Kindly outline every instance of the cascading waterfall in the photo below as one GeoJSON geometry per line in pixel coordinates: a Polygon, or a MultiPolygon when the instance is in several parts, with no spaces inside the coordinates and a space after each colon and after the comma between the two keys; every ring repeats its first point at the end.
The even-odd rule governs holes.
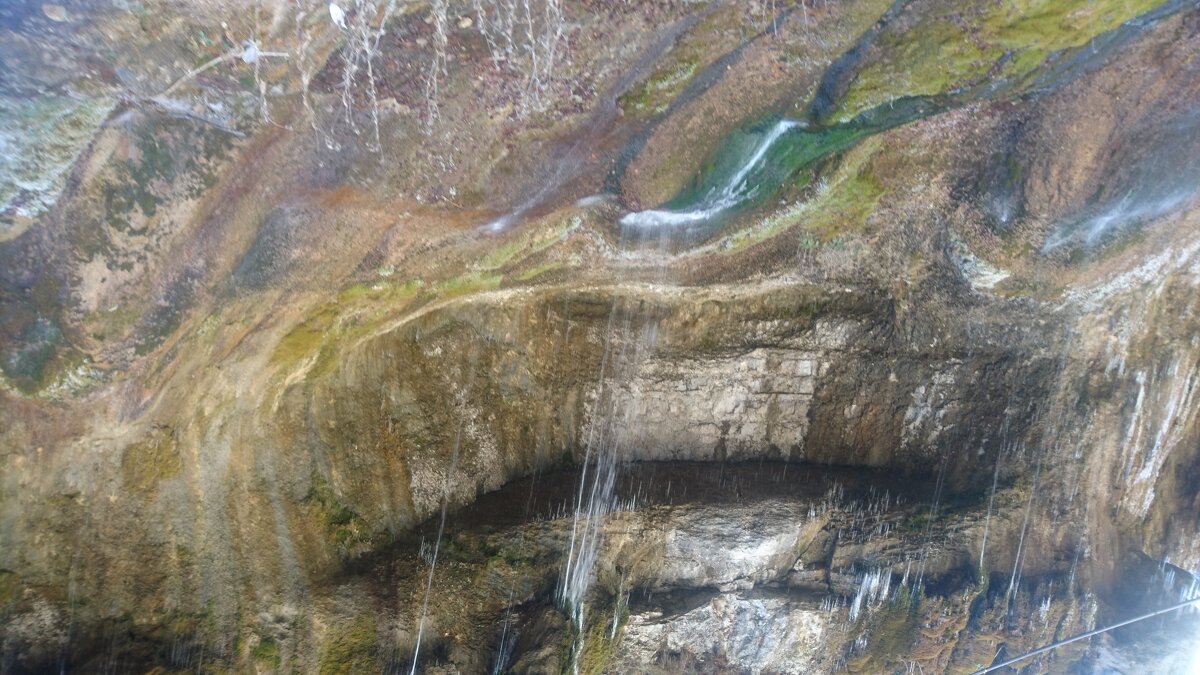
{"type": "Polygon", "coordinates": [[[630,372],[652,351],[657,340],[657,325],[649,318],[637,331],[636,341],[623,340],[616,354],[610,354],[617,337],[615,331],[625,336],[634,334],[634,311],[613,302],[608,329],[609,337],[601,367],[597,408],[590,425],[585,445],[585,456],[577,493],[566,562],[558,590],[559,601],[571,618],[577,636],[573,652],[575,672],[578,672],[580,655],[583,647],[582,636],[587,622],[585,601],[594,576],[594,569],[601,547],[604,521],[608,513],[617,509],[615,487],[622,454],[620,433],[626,413],[626,405],[617,386],[623,375],[630,372]]]}
{"type": "Polygon", "coordinates": [[[801,126],[800,122],[784,118],[771,126],[753,148],[746,160],[732,176],[722,184],[712,187],[691,207],[683,210],[661,209],[652,209],[629,213],[620,220],[622,226],[638,228],[650,228],[691,225],[704,222],[731,209],[741,205],[755,196],[759,186],[757,181],[752,180],[752,174],[765,166],[768,152],[782,137],[790,131],[801,126]]]}
{"type": "MultiPolygon", "coordinates": [[[[577,493],[566,565],[558,589],[559,602],[570,613],[578,635],[582,635],[586,621],[584,600],[591,583],[601,538],[601,531],[605,515],[615,508],[614,491],[619,462],[619,444],[615,424],[622,406],[609,380],[610,371],[617,375],[639,362],[653,347],[656,337],[656,327],[648,320],[643,327],[633,353],[628,353],[628,343],[623,344],[614,363],[610,363],[615,321],[621,315],[623,335],[629,335],[633,315],[615,302],[610,311],[605,351],[599,375],[597,413],[592,420],[586,441],[583,468],[577,493]]],[[[652,209],[626,214],[619,223],[626,228],[648,230],[703,223],[752,199],[760,189],[755,174],[768,168],[768,152],[786,133],[802,126],[800,122],[783,118],[774,123],[753,146],[747,157],[727,180],[710,188],[697,202],[687,209],[652,209]]],[[[574,665],[577,673],[582,640],[576,639],[574,665]]],[[[658,241],[664,248],[670,235],[665,230],[658,241]]],[[[614,637],[617,626],[614,619],[614,637]]]]}

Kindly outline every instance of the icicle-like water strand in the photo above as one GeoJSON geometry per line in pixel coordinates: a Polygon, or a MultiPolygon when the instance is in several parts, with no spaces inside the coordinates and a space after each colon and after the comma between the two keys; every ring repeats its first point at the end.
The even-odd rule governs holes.
{"type": "Polygon", "coordinates": [[[931,542],[941,500],[946,484],[947,473],[952,453],[944,452],[940,463],[931,503],[923,530],[922,545],[916,577],[910,589],[910,601],[915,602],[920,600],[924,587],[924,577],[929,556],[931,542]]]}
{"type": "Polygon", "coordinates": [[[858,589],[849,609],[848,620],[852,624],[864,610],[868,610],[879,606],[892,598],[891,590],[892,578],[890,570],[883,568],[870,570],[860,575],[858,589]]]}
{"type": "Polygon", "coordinates": [[[566,563],[558,591],[559,600],[572,613],[581,613],[580,602],[585,592],[594,556],[594,545],[598,530],[598,521],[607,509],[615,472],[615,453],[600,452],[610,424],[597,422],[598,417],[611,418],[611,392],[607,398],[609,405],[605,413],[601,414],[606,396],[605,378],[609,366],[613,329],[617,316],[615,302],[610,311],[605,349],[602,359],[598,383],[599,399],[596,413],[592,418],[584,448],[584,459],[575,503],[571,534],[566,563]]]}

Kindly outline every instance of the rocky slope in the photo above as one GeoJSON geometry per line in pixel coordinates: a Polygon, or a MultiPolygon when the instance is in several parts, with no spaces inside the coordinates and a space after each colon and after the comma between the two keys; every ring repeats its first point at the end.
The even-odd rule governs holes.
{"type": "MultiPolygon", "coordinates": [[[[521,58],[493,60],[482,16],[469,5],[399,3],[365,63],[352,31],[384,6],[358,2],[341,29],[322,5],[166,1],[0,7],[0,497],[0,669],[309,671],[544,672],[962,672],[1183,597],[1200,562],[1197,522],[1198,374],[1200,11],[1181,1],[946,0],[735,3],[564,3],[561,61],[534,87],[521,58]],[[578,468],[598,459],[626,461],[582,606],[565,608],[555,594],[574,529],[578,468]],[[428,63],[439,64],[436,109],[427,98],[428,63]],[[246,44],[288,56],[249,58],[246,44]]],[[[1184,667],[1195,627],[1185,618],[1068,647],[1026,663],[1031,672],[1184,667]]]]}

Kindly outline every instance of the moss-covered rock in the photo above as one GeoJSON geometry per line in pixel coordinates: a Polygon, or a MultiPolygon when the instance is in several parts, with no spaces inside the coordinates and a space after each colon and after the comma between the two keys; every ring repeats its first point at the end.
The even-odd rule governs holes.
{"type": "Polygon", "coordinates": [[[327,535],[329,544],[340,558],[353,558],[373,547],[375,535],[364,520],[348,506],[340,501],[330,485],[321,474],[313,472],[311,488],[306,500],[319,519],[327,535]]]}
{"type": "Polygon", "coordinates": [[[1168,0],[1072,0],[1025,0],[1009,3],[982,2],[912,4],[910,13],[894,21],[898,29],[884,30],[875,46],[880,54],[860,69],[833,116],[844,122],[869,109],[906,96],[931,96],[959,91],[983,84],[987,80],[1008,81],[1008,86],[1019,91],[1022,84],[1053,53],[1086,45],[1099,35],[1161,5],[1168,0]]]}

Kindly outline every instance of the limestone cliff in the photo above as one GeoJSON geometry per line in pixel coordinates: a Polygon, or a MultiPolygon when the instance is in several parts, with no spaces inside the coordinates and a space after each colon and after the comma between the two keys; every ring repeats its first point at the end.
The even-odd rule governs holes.
{"type": "MultiPolygon", "coordinates": [[[[469,672],[964,672],[1189,596],[1199,565],[1200,381],[1200,10],[1184,0],[820,0],[737,3],[537,0],[527,15],[509,3],[144,1],[0,6],[0,652],[0,671],[469,672]],[[605,462],[618,467],[583,568],[581,504],[605,462]],[[579,578],[581,595],[564,603],[563,583],[579,578]]],[[[1031,672],[1187,672],[1195,624],[1187,615],[1072,645],[1021,664],[1031,672]]]]}

